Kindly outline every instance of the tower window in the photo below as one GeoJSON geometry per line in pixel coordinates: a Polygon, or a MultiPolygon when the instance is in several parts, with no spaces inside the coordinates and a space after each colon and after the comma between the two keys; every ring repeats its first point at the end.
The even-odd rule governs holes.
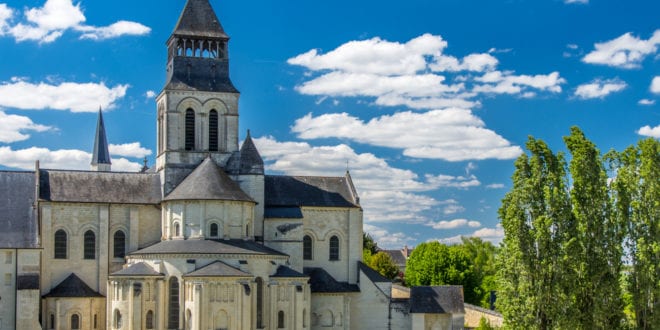
{"type": "Polygon", "coordinates": [[[60,229],[60,230],[56,231],[54,239],[54,258],[57,259],[66,259],[67,257],[67,235],[65,231],[60,229]]]}
{"type": "Polygon", "coordinates": [[[94,232],[91,230],[89,230],[85,232],[84,237],[84,259],[88,260],[92,260],[96,257],[95,253],[96,251],[96,247],[95,242],[96,244],[95,236],[94,232]]]}
{"type": "Polygon", "coordinates": [[[263,280],[259,277],[258,276],[256,280],[257,292],[257,298],[256,296],[257,304],[257,311],[256,315],[257,321],[257,328],[263,328],[263,280]]]}
{"type": "Polygon", "coordinates": [[[313,258],[313,248],[312,239],[309,235],[305,235],[303,239],[303,259],[306,260],[312,260],[313,258]]]}
{"type": "Polygon", "coordinates": [[[126,237],[123,231],[119,230],[117,231],[116,231],[113,237],[114,240],[113,245],[114,258],[124,258],[125,256],[126,249],[125,244],[125,239],[126,237]]]}
{"type": "Polygon", "coordinates": [[[339,240],[337,236],[333,236],[330,238],[329,245],[329,260],[334,261],[339,260],[339,240]]]}
{"type": "Polygon", "coordinates": [[[218,237],[218,224],[214,223],[213,222],[210,226],[210,236],[213,237],[218,237]]]}
{"type": "Polygon", "coordinates": [[[71,317],[71,329],[74,330],[80,329],[80,319],[79,315],[75,314],[74,313],[71,317]]]}
{"type": "Polygon", "coordinates": [[[191,151],[195,149],[195,112],[191,109],[187,109],[185,115],[185,150],[191,151]]]}
{"type": "Polygon", "coordinates": [[[284,313],[283,311],[279,311],[278,314],[278,329],[283,329],[285,326],[284,313]]]}
{"type": "Polygon", "coordinates": [[[209,144],[209,151],[219,151],[218,138],[218,114],[216,110],[211,110],[209,116],[209,128],[208,132],[209,136],[208,138],[209,144]]]}
{"type": "Polygon", "coordinates": [[[145,323],[146,329],[154,329],[153,320],[153,311],[149,310],[146,315],[146,321],[145,323]]]}
{"type": "Polygon", "coordinates": [[[169,290],[168,323],[168,329],[179,329],[179,286],[178,281],[176,277],[172,277],[170,281],[169,290]]]}

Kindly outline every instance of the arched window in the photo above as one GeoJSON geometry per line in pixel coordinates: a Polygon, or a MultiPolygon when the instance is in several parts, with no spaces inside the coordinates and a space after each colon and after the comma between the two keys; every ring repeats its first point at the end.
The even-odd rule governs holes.
{"type": "Polygon", "coordinates": [[[303,256],[304,260],[312,260],[313,258],[313,250],[312,239],[309,235],[305,235],[303,239],[303,256]]]}
{"type": "Polygon", "coordinates": [[[91,260],[95,259],[96,257],[96,241],[94,232],[91,230],[89,230],[85,232],[84,237],[84,259],[91,260]]]}
{"type": "Polygon", "coordinates": [[[175,237],[179,237],[180,235],[180,227],[179,223],[175,223],[174,226],[174,231],[173,236],[175,237]]]}
{"type": "Polygon", "coordinates": [[[117,309],[115,309],[113,319],[114,324],[114,328],[119,329],[123,328],[122,327],[122,317],[121,312],[117,309]]]}
{"type": "Polygon", "coordinates": [[[74,330],[79,330],[80,328],[80,319],[79,315],[75,314],[74,313],[71,317],[71,329],[74,330]]]}
{"type": "Polygon", "coordinates": [[[124,258],[125,256],[126,249],[125,242],[125,237],[126,239],[124,232],[120,230],[119,230],[117,231],[116,231],[113,237],[113,244],[114,258],[124,258]]]}
{"type": "Polygon", "coordinates": [[[54,239],[54,258],[57,259],[66,259],[67,257],[67,235],[65,231],[60,229],[60,230],[56,231],[54,239]]]}
{"type": "Polygon", "coordinates": [[[218,140],[219,142],[218,135],[218,114],[216,110],[211,110],[209,114],[209,128],[208,132],[209,136],[208,138],[209,144],[209,151],[218,151],[219,149],[218,140]]]}
{"type": "Polygon", "coordinates": [[[330,238],[329,245],[329,260],[334,261],[339,260],[339,240],[337,236],[333,236],[330,238]]]}
{"type": "Polygon", "coordinates": [[[279,311],[278,314],[278,329],[281,329],[285,327],[284,313],[283,311],[279,311]]]}
{"type": "Polygon", "coordinates": [[[154,329],[153,320],[153,311],[149,310],[146,315],[146,321],[145,323],[146,329],[154,329]]]}
{"type": "Polygon", "coordinates": [[[168,329],[179,329],[179,285],[178,281],[176,277],[172,277],[170,280],[169,291],[168,317],[168,329]]]}
{"type": "Polygon", "coordinates": [[[195,149],[195,112],[191,109],[187,109],[185,115],[185,149],[190,151],[195,149]]]}
{"type": "Polygon", "coordinates": [[[257,298],[256,296],[257,304],[257,314],[256,312],[257,320],[257,328],[263,328],[263,280],[259,277],[258,276],[256,280],[257,290],[257,298]]]}
{"type": "Polygon", "coordinates": [[[210,226],[210,236],[213,237],[218,237],[218,224],[214,223],[213,222],[210,226]]]}

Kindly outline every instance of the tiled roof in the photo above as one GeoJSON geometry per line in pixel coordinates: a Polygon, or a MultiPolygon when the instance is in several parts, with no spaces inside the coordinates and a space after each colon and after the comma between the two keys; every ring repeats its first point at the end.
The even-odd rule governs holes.
{"type": "Polygon", "coordinates": [[[410,299],[410,313],[436,314],[464,314],[464,299],[462,286],[423,286],[411,288],[410,299]]]}
{"type": "Polygon", "coordinates": [[[83,281],[79,277],[72,273],[63,281],[54,288],[47,294],[43,297],[48,298],[54,297],[89,298],[102,297],[104,296],[97,292],[92,289],[83,281]]]}
{"type": "Polygon", "coordinates": [[[273,176],[269,175],[265,177],[265,207],[319,206],[332,207],[359,207],[359,203],[353,193],[349,177],[279,176],[273,176]]]}
{"type": "Polygon", "coordinates": [[[400,266],[400,265],[405,266],[407,261],[401,250],[382,250],[383,252],[389,254],[392,259],[395,264],[395,265],[400,266]]]}
{"type": "Polygon", "coordinates": [[[34,172],[0,172],[0,229],[0,248],[34,248],[38,247],[38,228],[34,206],[35,193],[36,189],[34,172]]]}
{"type": "Polygon", "coordinates": [[[218,241],[212,240],[169,240],[160,242],[146,248],[130,253],[132,255],[157,254],[189,254],[193,253],[206,254],[233,254],[256,255],[277,255],[281,256],[285,255],[280,252],[252,241],[248,241],[235,239],[236,240],[222,240],[218,241]]]}
{"type": "Polygon", "coordinates": [[[302,219],[303,215],[302,211],[300,207],[266,207],[264,210],[264,218],[285,219],[302,219]]]}
{"type": "Polygon", "coordinates": [[[168,195],[163,199],[164,201],[181,200],[216,200],[243,201],[254,202],[252,198],[242,191],[238,184],[233,181],[210,157],[208,157],[190,174],[168,195]]]}
{"type": "Polygon", "coordinates": [[[264,165],[263,160],[254,144],[250,134],[250,131],[248,130],[247,136],[242,145],[240,151],[240,174],[253,174],[264,175],[264,165]]]}
{"type": "Polygon", "coordinates": [[[331,293],[354,292],[358,292],[360,291],[358,286],[354,284],[350,284],[346,282],[339,282],[332,277],[328,272],[321,268],[304,268],[303,273],[310,277],[310,288],[313,293],[331,293]]]}
{"type": "Polygon", "coordinates": [[[137,276],[141,277],[164,276],[164,274],[158,272],[144,262],[133,264],[124,269],[117,272],[111,274],[110,276],[124,276],[126,277],[137,276]]]}
{"type": "Polygon", "coordinates": [[[185,275],[185,277],[252,277],[252,275],[241,270],[228,265],[226,263],[219,261],[215,262],[194,271],[185,275]]]}
{"type": "Polygon", "coordinates": [[[270,277],[294,278],[305,278],[309,276],[294,270],[286,266],[280,265],[277,270],[275,274],[270,277]]]}
{"type": "Polygon", "coordinates": [[[387,282],[390,283],[393,282],[379,273],[365,264],[361,262],[358,262],[358,266],[361,272],[362,271],[372,282],[377,283],[387,282]]]}
{"type": "Polygon", "coordinates": [[[160,175],[153,173],[129,173],[107,172],[75,171],[49,170],[40,170],[40,199],[45,201],[60,202],[105,203],[134,204],[160,204],[161,198],[160,175]]]}
{"type": "Polygon", "coordinates": [[[185,6],[174,30],[172,34],[176,36],[193,37],[201,37],[225,39],[229,38],[225,33],[223,28],[208,0],[188,0],[185,6]]]}

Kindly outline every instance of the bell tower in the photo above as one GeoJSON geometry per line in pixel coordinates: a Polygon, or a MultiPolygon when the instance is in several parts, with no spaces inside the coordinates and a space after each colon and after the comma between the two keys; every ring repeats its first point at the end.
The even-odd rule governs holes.
{"type": "Polygon", "coordinates": [[[225,167],[230,157],[238,151],[238,100],[240,94],[230,81],[229,68],[228,43],[229,39],[208,0],[188,0],[174,30],[166,44],[168,52],[167,79],[165,86],[157,99],[157,169],[161,174],[164,184],[163,191],[166,195],[208,155],[221,167],[225,167]]]}

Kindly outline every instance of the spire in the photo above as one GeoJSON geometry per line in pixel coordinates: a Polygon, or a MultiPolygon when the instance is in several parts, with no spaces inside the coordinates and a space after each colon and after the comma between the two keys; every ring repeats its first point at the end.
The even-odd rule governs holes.
{"type": "Polygon", "coordinates": [[[188,0],[173,32],[171,36],[186,37],[195,37],[225,39],[229,39],[208,0],[188,0]]]}
{"type": "Polygon", "coordinates": [[[111,160],[109,152],[107,140],[103,118],[101,107],[99,107],[98,121],[97,123],[95,139],[91,165],[92,165],[92,170],[99,171],[111,171],[111,160]]]}
{"type": "Polygon", "coordinates": [[[264,175],[264,165],[263,160],[260,155],[251,137],[250,130],[247,131],[247,136],[242,145],[240,149],[240,174],[253,174],[264,175]]]}

